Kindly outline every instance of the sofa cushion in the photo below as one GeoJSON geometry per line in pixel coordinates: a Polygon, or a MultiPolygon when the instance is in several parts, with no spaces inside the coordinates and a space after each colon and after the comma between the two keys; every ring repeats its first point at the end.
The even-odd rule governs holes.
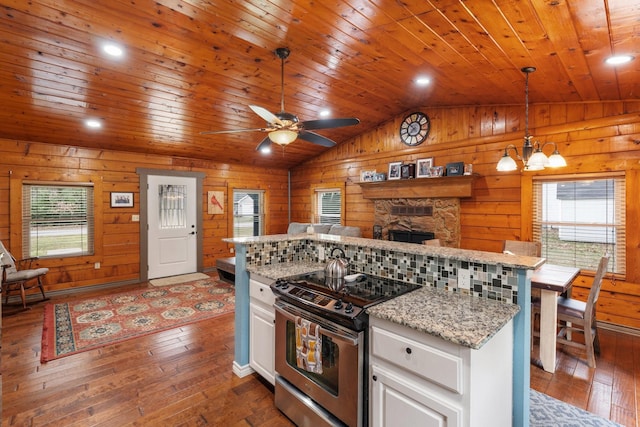
{"type": "Polygon", "coordinates": [[[287,235],[288,234],[295,234],[306,233],[307,227],[311,225],[310,223],[305,223],[291,222],[288,227],[287,235]]]}

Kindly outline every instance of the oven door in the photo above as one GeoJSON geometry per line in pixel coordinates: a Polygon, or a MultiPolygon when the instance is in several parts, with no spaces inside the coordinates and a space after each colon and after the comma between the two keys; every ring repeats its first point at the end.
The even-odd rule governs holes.
{"type": "MultiPolygon", "coordinates": [[[[276,312],[275,365],[276,373],[332,415],[350,426],[361,426],[363,422],[363,394],[364,332],[353,331],[278,299],[275,304],[276,312]],[[298,317],[319,325],[322,342],[322,373],[313,373],[297,366],[296,349],[296,321],[298,317]]],[[[276,387],[276,405],[295,421],[295,417],[287,413],[287,410],[278,406],[278,387],[276,387]]],[[[304,399],[299,399],[302,406],[304,399]]]]}

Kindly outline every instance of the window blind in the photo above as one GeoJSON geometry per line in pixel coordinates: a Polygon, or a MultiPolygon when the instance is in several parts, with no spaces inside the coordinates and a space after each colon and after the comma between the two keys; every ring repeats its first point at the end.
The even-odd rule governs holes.
{"type": "Polygon", "coordinates": [[[81,183],[77,185],[24,183],[23,187],[22,210],[22,223],[23,257],[39,257],[92,255],[94,251],[94,193],[92,184],[81,183]]]}
{"type": "Polygon", "coordinates": [[[534,203],[533,208],[533,239],[542,243],[542,255],[551,263],[576,267],[586,270],[595,271],[601,256],[608,252],[611,256],[608,271],[622,275],[626,274],[626,260],[625,239],[626,231],[625,208],[625,175],[586,175],[566,177],[540,177],[533,180],[534,203]]]}
{"type": "Polygon", "coordinates": [[[316,217],[320,220],[317,222],[328,224],[341,224],[341,191],[334,189],[323,189],[321,190],[316,190],[316,195],[317,199],[316,204],[317,208],[316,217]]]}

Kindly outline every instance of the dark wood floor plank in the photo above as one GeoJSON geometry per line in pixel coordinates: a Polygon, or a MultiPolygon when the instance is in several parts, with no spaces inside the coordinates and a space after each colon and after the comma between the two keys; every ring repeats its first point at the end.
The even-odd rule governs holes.
{"type": "MultiPolygon", "coordinates": [[[[44,304],[38,302],[25,311],[3,313],[2,365],[3,373],[3,426],[51,426],[80,427],[144,426],[157,425],[186,426],[288,427],[294,425],[274,407],[272,387],[255,374],[240,379],[232,373],[234,338],[234,316],[230,315],[203,321],[40,364],[40,352],[44,304]]],[[[551,374],[532,363],[530,370],[532,388],[629,427],[637,427],[640,386],[640,338],[601,329],[602,354],[597,358],[597,369],[588,368],[584,354],[577,350],[558,347],[556,372],[551,374]]],[[[124,290],[145,288],[148,284],[135,284],[116,290],[94,290],[89,295],[99,296],[124,290]]],[[[86,294],[51,298],[55,301],[84,299],[86,294]]],[[[535,344],[532,355],[538,350],[535,344]]]]}

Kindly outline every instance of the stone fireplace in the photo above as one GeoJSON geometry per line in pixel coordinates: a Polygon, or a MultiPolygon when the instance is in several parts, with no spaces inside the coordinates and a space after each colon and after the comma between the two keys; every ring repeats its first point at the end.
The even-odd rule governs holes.
{"type": "Polygon", "coordinates": [[[436,239],[440,239],[442,246],[459,247],[460,239],[460,202],[458,198],[442,198],[408,199],[402,199],[380,199],[374,201],[374,224],[382,227],[382,239],[388,239],[389,230],[397,230],[430,232],[434,233],[436,239]]]}
{"type": "Polygon", "coordinates": [[[416,232],[431,232],[435,234],[435,238],[440,240],[441,245],[449,247],[459,247],[461,238],[460,233],[460,199],[472,197],[473,185],[476,175],[447,177],[395,180],[390,180],[382,182],[359,182],[363,198],[371,200],[374,204],[374,226],[381,229],[380,238],[389,239],[389,230],[401,230],[416,232]]]}

